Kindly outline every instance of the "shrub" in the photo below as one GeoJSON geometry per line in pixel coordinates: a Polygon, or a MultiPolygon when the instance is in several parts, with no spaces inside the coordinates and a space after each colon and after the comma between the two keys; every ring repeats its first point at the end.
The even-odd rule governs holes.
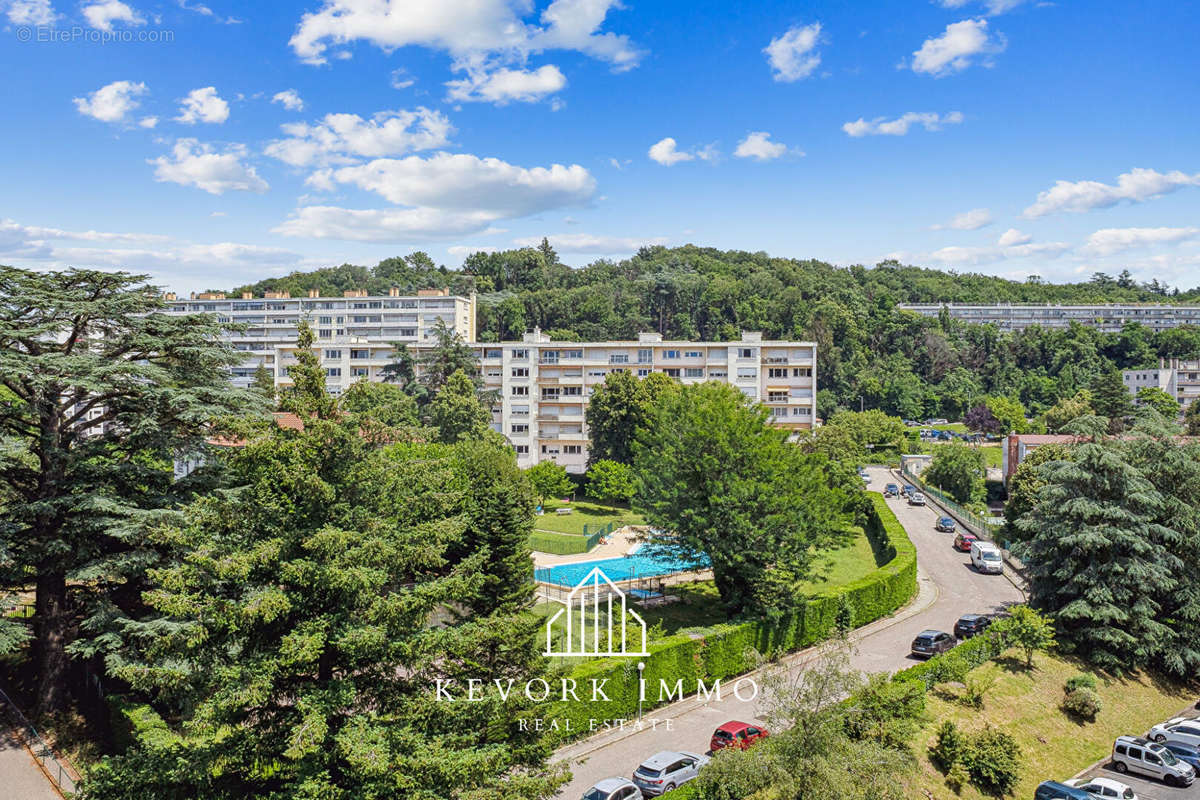
{"type": "Polygon", "coordinates": [[[1099,695],[1092,689],[1084,686],[1068,692],[1063,702],[1063,708],[1069,715],[1081,719],[1094,720],[1102,707],[1099,695]]]}
{"type": "Polygon", "coordinates": [[[956,794],[961,793],[962,788],[968,783],[970,777],[966,766],[960,761],[953,764],[946,776],[946,783],[956,794]]]}
{"type": "Polygon", "coordinates": [[[1069,694],[1081,688],[1095,690],[1097,686],[1096,677],[1090,673],[1083,673],[1067,680],[1064,687],[1065,693],[1069,694]]]}
{"type": "Polygon", "coordinates": [[[930,748],[929,754],[931,760],[938,768],[947,773],[956,765],[960,764],[966,744],[966,739],[953,721],[946,720],[938,729],[936,742],[930,748]]]}
{"type": "Polygon", "coordinates": [[[984,699],[987,693],[996,683],[998,676],[996,669],[992,666],[985,666],[978,669],[966,678],[965,689],[962,699],[965,704],[973,708],[982,709],[984,704],[984,699]]]}
{"type": "Polygon", "coordinates": [[[988,726],[982,731],[970,737],[964,756],[964,763],[973,784],[985,793],[1000,796],[1009,794],[1019,779],[1022,751],[1015,738],[1003,731],[988,726]]]}

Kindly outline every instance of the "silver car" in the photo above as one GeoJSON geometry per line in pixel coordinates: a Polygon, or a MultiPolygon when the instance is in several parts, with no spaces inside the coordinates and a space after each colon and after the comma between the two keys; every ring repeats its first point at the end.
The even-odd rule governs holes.
{"type": "Polygon", "coordinates": [[[657,796],[672,790],[696,777],[699,771],[710,760],[707,756],[684,752],[664,751],[658,753],[645,761],[634,771],[632,779],[645,796],[657,796]]]}
{"type": "Polygon", "coordinates": [[[631,782],[623,778],[608,778],[600,781],[583,793],[581,800],[641,800],[642,794],[640,789],[631,782]]]}

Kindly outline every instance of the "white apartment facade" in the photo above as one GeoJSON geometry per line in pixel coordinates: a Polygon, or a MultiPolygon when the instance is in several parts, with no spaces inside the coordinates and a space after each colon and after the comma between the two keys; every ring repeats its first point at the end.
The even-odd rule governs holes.
{"type": "Polygon", "coordinates": [[[168,313],[213,313],[222,321],[246,326],[246,330],[231,334],[230,343],[245,354],[245,361],[231,371],[234,384],[248,387],[260,365],[268,371],[277,387],[291,384],[286,369],[294,363],[299,321],[308,320],[316,337],[315,347],[327,372],[327,387],[332,394],[339,394],[359,379],[380,380],[380,369],[392,362],[393,342],[403,342],[415,347],[431,341],[438,318],[467,342],[475,339],[475,297],[453,296],[445,289],[420,290],[416,295],[404,295],[394,288],[387,295],[369,296],[364,290],[346,291],[341,296],[323,297],[314,290],[307,297],[293,298],[286,293],[269,292],[259,298],[246,293],[234,298],[221,293],[201,293],[184,300],[172,294],[165,295],[168,313]]]}
{"type": "Polygon", "coordinates": [[[1181,407],[1185,410],[1200,397],[1200,360],[1189,361],[1177,359],[1161,360],[1158,368],[1146,369],[1124,370],[1122,374],[1124,383],[1135,400],[1138,392],[1143,388],[1152,387],[1159,388],[1180,403],[1181,407]]]}
{"type": "Polygon", "coordinates": [[[898,308],[929,317],[938,317],[944,308],[952,319],[979,324],[991,323],[1005,331],[1017,331],[1034,325],[1054,329],[1066,328],[1074,322],[1110,333],[1120,332],[1126,323],[1137,322],[1156,332],[1187,324],[1200,326],[1200,305],[1103,304],[1089,305],[1054,305],[1008,304],[980,305],[945,303],[899,304],[898,308]]]}
{"type": "Polygon", "coordinates": [[[585,471],[588,455],[588,429],[585,416],[589,398],[610,372],[626,371],[641,379],[657,371],[686,384],[716,380],[729,383],[770,410],[772,423],[798,431],[816,426],[816,344],[809,342],[765,341],[759,333],[743,333],[741,340],[721,342],[664,341],[659,334],[640,334],[638,341],[558,342],[536,330],[517,342],[472,345],[479,355],[485,385],[499,394],[493,413],[493,427],[512,441],[522,468],[551,459],[575,474],[585,471]]]}
{"type": "Polygon", "coordinates": [[[230,342],[247,357],[231,372],[234,385],[248,386],[260,366],[266,369],[278,388],[292,385],[286,370],[294,364],[299,321],[307,318],[316,335],[314,347],[327,374],[327,389],[336,396],[360,380],[381,381],[384,368],[394,362],[394,342],[405,342],[415,357],[432,344],[434,328],[439,317],[476,351],[485,387],[495,392],[492,426],[513,444],[522,468],[550,459],[575,474],[586,470],[589,431],[584,414],[591,395],[611,371],[627,371],[640,378],[658,371],[685,384],[716,380],[731,384],[770,410],[772,423],[796,431],[816,426],[816,344],[809,342],[765,341],[759,333],[745,332],[739,341],[715,342],[664,341],[659,334],[640,334],[638,341],[556,342],[536,329],[520,342],[484,343],[476,341],[475,297],[452,296],[445,290],[428,290],[409,296],[394,290],[386,296],[369,296],[364,292],[345,292],[343,296],[292,298],[280,293],[232,298],[218,293],[199,294],[185,300],[167,294],[168,313],[214,313],[222,320],[247,326],[245,330],[231,334],[230,342]]]}

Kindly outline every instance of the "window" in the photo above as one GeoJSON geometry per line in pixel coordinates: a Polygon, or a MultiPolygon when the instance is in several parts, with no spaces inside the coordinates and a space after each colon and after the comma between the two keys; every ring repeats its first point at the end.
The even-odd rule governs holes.
{"type": "Polygon", "coordinates": [[[401,337],[410,338],[414,337],[418,334],[416,328],[399,328],[399,334],[401,337]]]}
{"type": "Polygon", "coordinates": [[[484,358],[487,359],[501,358],[503,350],[494,348],[489,348],[484,350],[484,358]]]}
{"type": "Polygon", "coordinates": [[[318,338],[329,338],[333,335],[331,329],[328,328],[318,329],[318,338]]]}
{"type": "Polygon", "coordinates": [[[753,348],[738,348],[738,358],[755,358],[755,352],[753,348]]]}
{"type": "Polygon", "coordinates": [[[688,378],[698,378],[703,377],[703,368],[697,368],[693,367],[691,368],[685,368],[684,372],[684,376],[688,378]]]}
{"type": "Polygon", "coordinates": [[[663,373],[670,377],[675,378],[679,378],[681,370],[678,368],[664,368],[663,373]]]}
{"type": "Polygon", "coordinates": [[[367,377],[369,374],[369,369],[365,367],[352,367],[351,370],[351,375],[355,377],[367,377]]]}
{"type": "Polygon", "coordinates": [[[331,367],[326,369],[327,377],[341,377],[341,368],[337,367],[331,367]]]}
{"type": "Polygon", "coordinates": [[[527,434],[529,430],[529,425],[525,423],[518,424],[512,424],[510,429],[512,434],[527,434]]]}
{"type": "Polygon", "coordinates": [[[792,416],[811,416],[811,409],[808,407],[794,407],[792,410],[792,416]]]}
{"type": "Polygon", "coordinates": [[[646,377],[650,374],[650,370],[645,368],[639,368],[637,371],[637,377],[642,378],[646,377]]]}
{"type": "Polygon", "coordinates": [[[702,358],[704,354],[700,351],[688,351],[683,355],[687,358],[702,358]]]}
{"type": "Polygon", "coordinates": [[[524,397],[529,395],[529,386],[512,386],[510,391],[511,396],[520,396],[524,397]]]}
{"type": "Polygon", "coordinates": [[[511,376],[515,378],[524,378],[529,376],[529,369],[526,367],[515,367],[511,369],[511,376]]]}
{"type": "Polygon", "coordinates": [[[514,449],[518,455],[528,455],[529,451],[529,445],[516,445],[514,449]]]}
{"type": "Polygon", "coordinates": [[[758,373],[756,368],[751,367],[739,367],[737,373],[737,379],[747,379],[756,378],[758,373]]]}
{"type": "Polygon", "coordinates": [[[515,360],[523,360],[528,359],[528,349],[515,349],[511,351],[511,358],[515,360]]]}
{"type": "Polygon", "coordinates": [[[768,402],[786,402],[788,398],[788,391],[769,391],[768,396],[768,402]]]}
{"type": "Polygon", "coordinates": [[[325,349],[324,354],[326,359],[341,359],[341,349],[325,349]]]}
{"type": "Polygon", "coordinates": [[[774,379],[780,379],[788,377],[788,370],[785,368],[768,368],[768,377],[774,379]]]}
{"type": "Polygon", "coordinates": [[[357,359],[369,359],[371,356],[369,349],[350,349],[350,357],[352,360],[357,359]]]}
{"type": "Polygon", "coordinates": [[[563,446],[563,454],[577,455],[582,453],[582,445],[574,445],[568,444],[563,446]]]}
{"type": "Polygon", "coordinates": [[[583,349],[575,349],[569,350],[561,351],[561,357],[565,359],[574,359],[578,360],[583,358],[583,349]]]}
{"type": "Polygon", "coordinates": [[[620,354],[610,354],[609,363],[614,364],[625,364],[629,363],[629,355],[625,352],[620,354]]]}
{"type": "Polygon", "coordinates": [[[653,351],[650,349],[638,349],[637,362],[640,363],[651,363],[653,359],[653,351]]]}
{"type": "Polygon", "coordinates": [[[722,369],[710,369],[709,373],[709,377],[715,379],[723,379],[727,377],[727,372],[722,369]]]}
{"type": "Polygon", "coordinates": [[[803,367],[801,368],[792,368],[792,377],[805,377],[812,378],[812,367],[803,367]]]}
{"type": "Polygon", "coordinates": [[[677,350],[665,350],[663,354],[665,359],[679,359],[681,356],[681,351],[677,350]]]}

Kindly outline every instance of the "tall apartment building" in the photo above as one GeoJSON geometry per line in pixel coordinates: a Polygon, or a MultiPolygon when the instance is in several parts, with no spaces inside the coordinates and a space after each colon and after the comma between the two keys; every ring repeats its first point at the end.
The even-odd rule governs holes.
{"type": "Polygon", "coordinates": [[[1100,329],[1105,332],[1120,332],[1124,325],[1131,322],[1138,322],[1156,332],[1187,324],[1200,326],[1200,305],[1101,304],[1097,305],[1021,305],[1005,304],[987,305],[933,304],[899,304],[898,308],[930,317],[938,317],[944,308],[953,319],[980,324],[991,323],[1006,331],[1016,331],[1035,325],[1047,328],[1066,328],[1072,322],[1100,329]]]}
{"type": "Polygon", "coordinates": [[[715,342],[664,341],[659,334],[640,334],[638,341],[558,342],[536,330],[517,342],[473,345],[480,356],[485,386],[498,392],[499,401],[493,411],[493,427],[513,442],[522,468],[550,459],[563,465],[570,473],[584,472],[588,456],[588,429],[584,415],[590,396],[610,372],[624,371],[641,378],[658,371],[687,384],[716,380],[728,383],[769,408],[773,424],[792,429],[810,429],[816,424],[816,344],[808,342],[764,341],[759,333],[744,333],[739,341],[715,342]]]}
{"type": "Polygon", "coordinates": [[[556,342],[536,329],[520,342],[476,343],[475,298],[450,296],[445,290],[432,290],[405,297],[395,290],[387,296],[367,296],[365,292],[345,292],[343,297],[292,298],[278,293],[230,298],[220,294],[200,294],[186,300],[167,295],[169,313],[215,313],[220,319],[247,326],[247,330],[231,334],[231,343],[247,357],[231,374],[234,384],[248,386],[260,364],[268,370],[278,388],[292,385],[286,370],[295,360],[298,321],[308,319],[316,334],[315,348],[327,373],[327,390],[338,395],[359,380],[381,381],[383,368],[393,362],[393,342],[404,342],[415,355],[430,346],[437,319],[445,320],[477,353],[485,386],[496,393],[492,425],[513,443],[522,468],[553,459],[575,474],[585,470],[588,454],[588,432],[584,414],[590,396],[610,372],[627,371],[640,378],[659,371],[686,384],[717,380],[729,383],[770,409],[772,423],[791,429],[810,429],[816,424],[816,345],[808,342],[764,341],[759,333],[744,333],[739,341],[719,342],[664,341],[659,334],[641,334],[638,341],[556,342]]]}
{"type": "Polygon", "coordinates": [[[1135,400],[1139,390],[1148,387],[1159,388],[1180,403],[1181,407],[1185,410],[1200,397],[1200,360],[1187,361],[1176,359],[1160,360],[1159,368],[1126,370],[1122,374],[1124,383],[1135,400]]]}
{"type": "Polygon", "coordinates": [[[431,340],[438,318],[467,341],[475,340],[475,297],[452,296],[444,289],[421,290],[415,295],[402,295],[396,288],[384,296],[370,296],[364,291],[345,291],[341,297],[322,297],[314,289],[304,298],[292,298],[288,293],[270,292],[259,298],[246,293],[234,298],[221,293],[193,294],[187,301],[170,294],[165,296],[169,313],[213,313],[221,320],[246,326],[246,330],[230,335],[232,346],[245,353],[245,361],[232,371],[233,383],[247,387],[259,366],[265,367],[278,386],[290,385],[286,371],[289,364],[294,364],[299,321],[306,318],[316,334],[316,347],[328,375],[327,385],[331,393],[339,394],[359,379],[379,380],[379,369],[391,362],[392,342],[404,342],[415,348],[431,340]]]}

